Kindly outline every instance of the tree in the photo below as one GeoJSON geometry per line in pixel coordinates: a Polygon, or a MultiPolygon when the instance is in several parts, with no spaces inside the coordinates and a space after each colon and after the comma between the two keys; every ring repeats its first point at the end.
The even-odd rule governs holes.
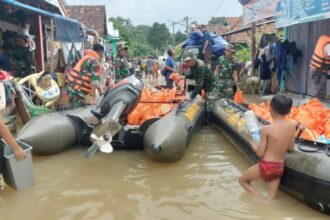
{"type": "Polygon", "coordinates": [[[128,50],[130,56],[141,57],[150,54],[155,55],[159,55],[160,51],[167,47],[171,41],[171,37],[169,32],[164,24],[155,23],[152,27],[146,25],[142,25],[134,26],[131,20],[120,17],[113,17],[108,20],[112,21],[114,28],[119,29],[120,36],[123,40],[127,42],[128,50]]]}
{"type": "Polygon", "coordinates": [[[220,24],[224,26],[228,26],[228,24],[225,17],[212,17],[210,21],[207,23],[210,25],[216,25],[220,24]]]}
{"type": "Polygon", "coordinates": [[[193,25],[197,26],[198,25],[197,21],[193,21],[192,23],[191,21],[191,25],[193,25]]]}
{"type": "Polygon", "coordinates": [[[157,22],[155,22],[151,28],[147,36],[148,41],[156,50],[156,48],[160,50],[167,48],[171,41],[171,35],[165,24],[160,24],[157,22]]]}
{"type": "Polygon", "coordinates": [[[130,32],[129,27],[130,29],[131,21],[129,19],[125,19],[121,17],[114,18],[112,17],[108,20],[114,23],[113,24],[114,28],[119,30],[120,35],[125,41],[129,42],[130,36],[130,32]]]}
{"type": "Polygon", "coordinates": [[[182,32],[178,31],[180,32],[177,32],[175,35],[175,45],[177,45],[183,42],[187,39],[187,35],[182,33],[182,32]]]}

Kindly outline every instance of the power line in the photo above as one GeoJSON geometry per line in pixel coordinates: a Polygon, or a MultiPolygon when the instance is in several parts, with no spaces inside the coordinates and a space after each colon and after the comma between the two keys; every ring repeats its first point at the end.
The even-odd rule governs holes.
{"type": "Polygon", "coordinates": [[[186,26],[186,25],[179,22],[174,22],[176,21],[167,20],[172,23],[181,25],[182,26],[186,26]]]}
{"type": "Polygon", "coordinates": [[[209,19],[210,18],[211,18],[216,11],[226,2],[226,0],[222,0],[218,6],[216,8],[205,20],[206,23],[209,19]]]}
{"type": "Polygon", "coordinates": [[[168,20],[167,21],[171,22],[171,24],[173,29],[172,32],[173,30],[172,35],[172,41],[174,47],[175,41],[175,25],[180,25],[186,27],[186,25],[179,22],[168,20]]]}

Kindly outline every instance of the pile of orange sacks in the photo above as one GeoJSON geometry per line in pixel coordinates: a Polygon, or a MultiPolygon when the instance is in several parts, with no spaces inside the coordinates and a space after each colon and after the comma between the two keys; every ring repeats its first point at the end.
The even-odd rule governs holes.
{"type": "MultiPolygon", "coordinates": [[[[315,141],[323,134],[326,139],[330,139],[330,109],[325,109],[324,105],[317,99],[311,99],[307,104],[303,105],[298,108],[297,107],[293,107],[290,114],[287,116],[287,120],[292,120],[298,122],[306,128],[303,132],[300,137],[306,140],[315,141]]],[[[268,122],[272,122],[271,116],[269,111],[270,107],[270,103],[269,102],[263,103],[259,105],[255,104],[250,104],[249,107],[255,114],[263,119],[268,122]]]]}
{"type": "Polygon", "coordinates": [[[177,104],[184,100],[184,96],[177,95],[177,92],[175,88],[169,89],[158,90],[154,92],[144,87],[141,98],[139,103],[135,109],[128,117],[128,125],[141,125],[145,121],[152,118],[162,117],[171,111],[177,104]]]}

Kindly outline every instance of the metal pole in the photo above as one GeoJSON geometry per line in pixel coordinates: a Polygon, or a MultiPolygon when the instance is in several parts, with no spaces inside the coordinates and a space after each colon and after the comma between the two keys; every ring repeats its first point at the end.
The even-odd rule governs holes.
{"type": "Polygon", "coordinates": [[[251,71],[251,75],[254,76],[255,74],[255,63],[256,47],[256,23],[254,22],[252,23],[251,32],[251,62],[252,60],[251,69],[252,67],[251,71]]]}

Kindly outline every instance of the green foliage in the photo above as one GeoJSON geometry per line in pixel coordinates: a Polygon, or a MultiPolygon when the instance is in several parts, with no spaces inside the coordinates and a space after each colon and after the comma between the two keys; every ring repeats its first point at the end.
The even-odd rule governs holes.
{"type": "Polygon", "coordinates": [[[228,26],[227,22],[225,18],[226,17],[212,17],[210,21],[207,23],[210,25],[216,25],[220,24],[226,26],[228,26]]]}
{"type": "Polygon", "coordinates": [[[177,45],[183,42],[187,39],[187,35],[182,33],[183,32],[177,32],[175,35],[175,45],[177,45]]]}
{"type": "Polygon", "coordinates": [[[174,53],[177,58],[182,52],[183,50],[181,47],[177,47],[174,49],[174,53]]]}
{"type": "Polygon", "coordinates": [[[168,30],[164,24],[155,23],[152,27],[146,25],[142,25],[134,26],[131,20],[120,17],[113,17],[108,20],[113,22],[114,28],[119,30],[120,36],[126,43],[127,41],[128,51],[130,56],[139,57],[143,57],[148,54],[156,56],[160,55],[160,51],[167,48],[169,43],[172,42],[171,36],[168,30]]]}
{"type": "Polygon", "coordinates": [[[148,42],[156,49],[164,49],[168,47],[172,40],[171,35],[165,24],[160,24],[157,22],[155,22],[151,28],[147,36],[148,42]]]}
{"type": "Polygon", "coordinates": [[[235,52],[234,56],[239,62],[243,62],[250,61],[251,59],[251,51],[249,47],[245,47],[241,45],[237,44],[236,46],[235,44],[236,54],[235,52]]]}
{"type": "Polygon", "coordinates": [[[130,36],[130,28],[132,27],[132,23],[131,23],[130,19],[125,19],[121,17],[113,18],[113,17],[108,20],[113,22],[113,24],[114,28],[119,30],[120,34],[120,35],[123,39],[125,41],[129,42],[130,36]]]}

